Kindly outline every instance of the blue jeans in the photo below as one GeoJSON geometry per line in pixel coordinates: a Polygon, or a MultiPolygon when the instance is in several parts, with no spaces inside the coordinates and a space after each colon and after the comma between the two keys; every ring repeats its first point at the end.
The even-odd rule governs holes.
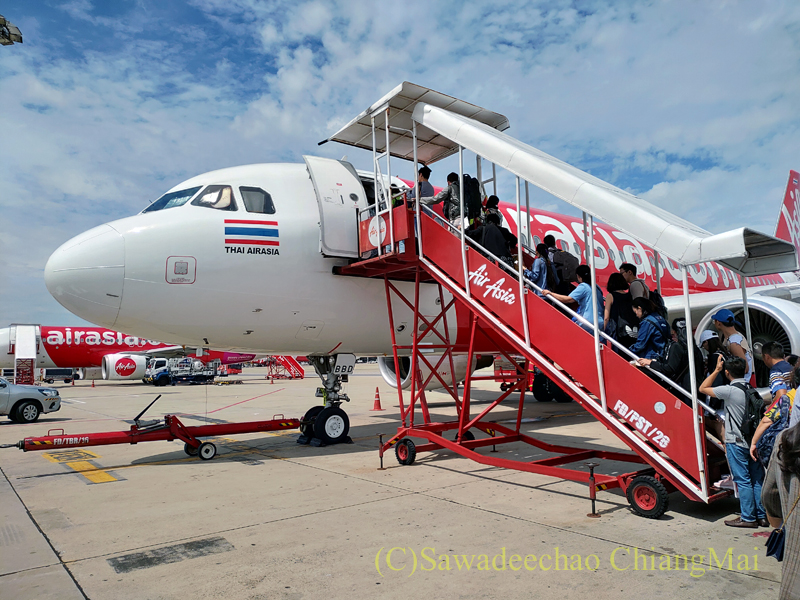
{"type": "Polygon", "coordinates": [[[726,453],[733,480],[737,485],[740,503],[741,517],[743,521],[752,522],[766,517],[766,513],[761,501],[761,494],[764,472],[762,466],[751,458],[749,450],[728,442],[726,446],[726,453]]]}

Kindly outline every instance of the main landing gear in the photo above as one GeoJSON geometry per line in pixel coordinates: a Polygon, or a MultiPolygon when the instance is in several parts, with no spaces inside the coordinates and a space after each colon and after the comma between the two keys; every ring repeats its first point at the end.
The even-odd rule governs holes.
{"type": "Polygon", "coordinates": [[[342,402],[349,402],[349,398],[346,394],[341,392],[341,384],[347,382],[349,376],[353,371],[355,363],[355,354],[340,354],[329,356],[310,356],[309,358],[324,386],[317,389],[316,396],[323,398],[323,405],[314,406],[308,410],[302,419],[300,428],[301,436],[297,439],[298,443],[320,446],[342,443],[353,443],[348,435],[350,426],[348,416],[340,406],[342,402]]]}

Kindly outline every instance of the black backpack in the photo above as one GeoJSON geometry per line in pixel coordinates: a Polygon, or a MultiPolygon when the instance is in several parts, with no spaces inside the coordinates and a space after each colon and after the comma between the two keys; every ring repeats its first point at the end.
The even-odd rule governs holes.
{"type": "Polygon", "coordinates": [[[464,192],[464,205],[467,218],[472,219],[480,217],[482,212],[482,201],[479,181],[467,174],[463,174],[464,192]]]}
{"type": "Polygon", "coordinates": [[[731,385],[745,392],[746,398],[744,414],[742,421],[739,425],[739,429],[748,445],[752,443],[752,439],[755,432],[765,413],[765,408],[763,400],[757,390],[747,383],[737,383],[731,385]]]}
{"type": "Polygon", "coordinates": [[[558,276],[561,282],[577,282],[576,270],[580,263],[579,259],[569,252],[557,248],[553,254],[552,264],[553,262],[558,276]]]}
{"type": "Polygon", "coordinates": [[[660,315],[666,320],[668,316],[667,310],[662,295],[656,290],[649,290],[649,299],[654,305],[660,315]]]}

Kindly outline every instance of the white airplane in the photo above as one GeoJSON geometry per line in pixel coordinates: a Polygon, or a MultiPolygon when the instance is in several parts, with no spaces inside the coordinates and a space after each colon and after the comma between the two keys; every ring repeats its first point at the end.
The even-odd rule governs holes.
{"type": "MultiPolygon", "coordinates": [[[[357,210],[366,215],[374,204],[376,175],[357,172],[348,161],[305,156],[302,164],[259,164],[215,170],[181,182],[138,214],[96,227],[66,242],[51,255],[44,272],[49,292],[71,312],[98,325],[187,346],[266,354],[309,355],[326,388],[326,419],[330,418],[329,436],[334,442],[347,434],[347,419],[340,407],[341,373],[352,369],[353,355],[380,356],[381,371],[389,385],[395,384],[392,338],[387,319],[386,293],[383,281],[334,274],[334,269],[359,259],[357,210]]],[[[750,300],[751,314],[765,316],[762,339],[780,339],[793,350],[800,350],[800,310],[794,302],[800,294],[799,278],[790,272],[785,277],[752,279],[759,296],[750,300]]],[[[737,279],[725,267],[708,263],[709,274],[719,272],[720,286],[693,283],[692,308],[707,316],[718,305],[741,310],[742,298],[737,279]]],[[[652,252],[611,226],[596,226],[597,242],[616,236],[617,252],[609,264],[609,244],[596,251],[596,259],[612,270],[633,252],[652,259],[652,252]]],[[[441,374],[460,381],[467,372],[468,315],[454,307],[446,317],[456,351],[465,353],[455,361],[455,374],[446,364],[441,374]]],[[[551,233],[561,238],[573,228],[573,219],[532,209],[522,232],[531,239],[551,233]]],[[[498,130],[508,127],[504,117],[460,101],[458,109],[453,98],[414,86],[427,94],[424,101],[465,113],[498,130]]],[[[397,345],[411,345],[413,311],[395,299],[392,304],[397,345]]],[[[430,318],[440,312],[437,285],[423,286],[419,301],[419,311],[430,318]]],[[[368,143],[353,140],[369,137],[357,118],[332,139],[366,148],[368,143]]],[[[448,154],[429,139],[429,162],[448,154]]],[[[786,219],[792,232],[799,216],[792,208],[786,219]]],[[[507,206],[507,223],[516,230],[516,217],[507,206]]],[[[410,294],[414,283],[396,282],[397,287],[410,294]]],[[[407,364],[401,363],[403,385],[409,380],[407,364]]],[[[658,257],[661,277],[671,269],[658,257]]],[[[403,181],[392,178],[393,187],[403,188],[403,181]]],[[[653,282],[657,269],[647,267],[653,282]]],[[[799,195],[796,179],[792,199],[799,195]]],[[[408,149],[395,156],[410,157],[408,149]]],[[[673,285],[671,293],[680,294],[680,288],[673,285]]]]}

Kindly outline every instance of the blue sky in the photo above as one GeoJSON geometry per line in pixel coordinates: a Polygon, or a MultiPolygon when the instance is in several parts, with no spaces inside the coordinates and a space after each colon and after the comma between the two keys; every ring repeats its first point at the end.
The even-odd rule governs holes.
{"type": "MultiPolygon", "coordinates": [[[[790,167],[800,169],[800,4],[794,1],[736,2],[661,2],[651,1],[523,2],[503,0],[490,3],[432,2],[194,0],[187,2],[56,0],[45,2],[3,2],[0,12],[21,29],[25,44],[0,48],[0,132],[0,209],[5,226],[0,239],[0,322],[80,323],[50,297],[42,280],[43,267],[50,253],[67,239],[98,224],[138,212],[167,189],[196,173],[239,164],[301,160],[302,153],[347,158],[361,168],[370,167],[367,153],[333,144],[317,147],[318,142],[405,79],[508,115],[512,135],[715,232],[746,225],[772,234],[790,167]]],[[[533,195],[536,206],[567,212],[566,206],[543,193],[533,195]]],[[[450,166],[443,164],[433,172],[443,178],[450,166]]]]}

